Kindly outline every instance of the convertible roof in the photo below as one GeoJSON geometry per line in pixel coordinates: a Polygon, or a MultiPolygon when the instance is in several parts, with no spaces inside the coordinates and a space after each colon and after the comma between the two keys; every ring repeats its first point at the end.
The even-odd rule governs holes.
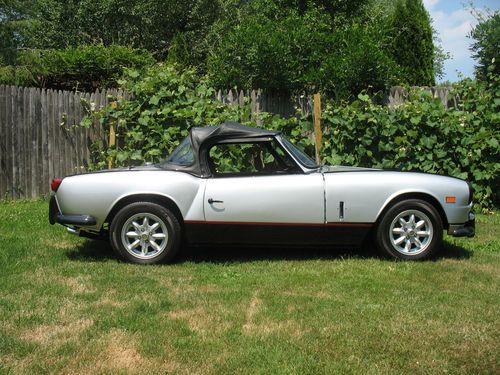
{"type": "Polygon", "coordinates": [[[248,127],[235,122],[226,122],[218,126],[202,127],[195,127],[191,129],[191,141],[195,150],[199,149],[200,145],[208,141],[214,140],[231,139],[253,138],[274,136],[282,132],[276,131],[272,131],[264,129],[248,127]]]}
{"type": "Polygon", "coordinates": [[[272,137],[281,133],[280,131],[272,131],[264,129],[247,127],[236,122],[226,122],[218,126],[200,127],[191,128],[190,133],[190,138],[193,154],[193,164],[188,166],[181,166],[166,162],[162,167],[169,170],[183,171],[201,177],[208,175],[210,172],[209,168],[206,164],[206,158],[207,148],[212,144],[220,141],[234,139],[234,140],[249,139],[255,139],[265,137],[272,137]]]}

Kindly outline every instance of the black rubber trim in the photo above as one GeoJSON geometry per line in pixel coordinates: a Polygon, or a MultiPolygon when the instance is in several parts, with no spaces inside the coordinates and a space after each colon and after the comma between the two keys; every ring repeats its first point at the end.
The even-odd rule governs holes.
{"type": "Polygon", "coordinates": [[[359,246],[371,229],[372,224],[356,223],[349,223],[311,224],[313,225],[288,223],[242,223],[218,222],[186,221],[184,225],[185,238],[188,244],[212,244],[221,245],[225,244],[238,245],[281,245],[298,246],[317,245],[340,246],[359,246]]]}
{"type": "Polygon", "coordinates": [[[475,219],[473,220],[467,221],[464,225],[464,227],[455,230],[452,234],[453,237],[474,237],[475,235],[475,219]]]}
{"type": "Polygon", "coordinates": [[[469,193],[468,204],[471,204],[473,199],[474,191],[472,184],[468,181],[466,181],[469,189],[469,193]]]}
{"type": "Polygon", "coordinates": [[[49,204],[49,222],[52,226],[53,225],[56,223],[56,215],[59,214],[59,209],[56,200],[55,196],[51,196],[49,204]]]}
{"type": "Polygon", "coordinates": [[[96,225],[96,220],[93,216],[87,215],[63,215],[59,213],[55,216],[55,222],[65,225],[66,225],[89,226],[96,225]]]}

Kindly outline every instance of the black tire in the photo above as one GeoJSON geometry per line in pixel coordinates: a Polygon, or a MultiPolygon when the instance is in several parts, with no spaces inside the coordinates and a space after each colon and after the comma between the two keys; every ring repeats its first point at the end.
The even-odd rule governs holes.
{"type": "Polygon", "coordinates": [[[129,262],[141,264],[154,264],[171,261],[179,251],[181,235],[181,227],[177,218],[170,210],[157,204],[149,202],[137,202],[128,205],[121,209],[116,215],[111,223],[110,232],[110,240],[112,247],[120,257],[129,262]],[[146,223],[148,224],[143,226],[144,218],[147,218],[146,223]],[[140,224],[139,228],[130,222],[140,224]],[[127,250],[126,243],[132,246],[127,250]],[[136,241],[141,242],[132,247],[136,241]],[[150,229],[157,224],[159,225],[154,229],[150,229]],[[138,219],[142,223],[137,223],[138,219]],[[147,249],[143,253],[143,248],[147,249]],[[126,233],[132,233],[127,236],[126,233]],[[157,246],[153,246],[155,242],[157,246]]]}
{"type": "Polygon", "coordinates": [[[441,247],[443,234],[443,226],[441,218],[438,212],[432,205],[425,201],[416,199],[410,199],[396,203],[386,211],[377,226],[375,234],[375,238],[377,246],[382,253],[396,259],[407,260],[420,260],[427,259],[441,247]],[[411,215],[415,216],[412,222],[411,215]]]}

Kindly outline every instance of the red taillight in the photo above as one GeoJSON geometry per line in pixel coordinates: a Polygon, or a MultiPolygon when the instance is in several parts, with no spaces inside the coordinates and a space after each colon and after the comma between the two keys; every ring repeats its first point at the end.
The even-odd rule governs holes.
{"type": "Polygon", "coordinates": [[[54,178],[51,183],[50,186],[52,191],[57,192],[58,189],[62,181],[62,179],[56,178],[54,178]]]}

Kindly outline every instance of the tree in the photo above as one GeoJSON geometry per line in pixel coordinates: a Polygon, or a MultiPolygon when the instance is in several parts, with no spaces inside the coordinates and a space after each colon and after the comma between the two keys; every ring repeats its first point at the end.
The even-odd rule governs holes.
{"type": "Polygon", "coordinates": [[[470,37],[474,39],[471,49],[473,56],[477,61],[476,70],[476,76],[480,79],[486,79],[488,76],[488,72],[498,76],[500,73],[500,62],[498,61],[500,54],[500,13],[497,9],[497,11],[482,14],[475,12],[479,22],[471,32],[470,37]]]}
{"type": "Polygon", "coordinates": [[[401,68],[402,73],[401,77],[402,83],[417,86],[429,86],[434,85],[435,81],[434,63],[435,51],[433,40],[433,34],[430,17],[421,0],[397,0],[389,25],[389,30],[392,40],[392,54],[395,61],[401,68]]]}
{"type": "Polygon", "coordinates": [[[179,33],[194,31],[201,33],[206,32],[217,16],[218,12],[218,1],[206,0],[104,0],[100,1],[90,0],[33,0],[31,6],[31,15],[29,19],[29,27],[24,30],[21,36],[26,46],[38,49],[74,47],[84,44],[121,45],[133,48],[143,48],[152,52],[157,58],[161,59],[167,56],[171,41],[179,33]]]}
{"type": "Polygon", "coordinates": [[[19,48],[23,47],[22,40],[20,34],[24,28],[25,29],[30,12],[30,0],[0,0],[0,65],[13,63],[16,59],[19,48]]]}
{"type": "Polygon", "coordinates": [[[98,88],[116,87],[124,67],[132,67],[139,70],[153,64],[154,60],[148,51],[120,46],[84,45],[76,47],[69,47],[64,49],[26,50],[20,51],[17,60],[17,66],[0,66],[0,83],[68,90],[92,91],[98,88]]]}
{"type": "MultiPolygon", "coordinates": [[[[214,42],[207,61],[208,71],[212,84],[219,88],[237,86],[241,88],[261,88],[269,91],[292,92],[309,92],[321,90],[338,100],[348,100],[356,97],[360,91],[367,89],[373,92],[379,91],[396,82],[398,68],[387,51],[385,38],[378,30],[379,24],[368,24],[359,2],[352,2],[351,7],[346,12],[333,15],[321,5],[307,1],[303,7],[298,1],[265,1],[255,0],[239,10],[237,23],[221,22],[217,23],[213,37],[214,42]],[[354,18],[351,13],[362,14],[354,18]]],[[[337,1],[332,3],[347,4],[347,2],[337,1]]]]}

